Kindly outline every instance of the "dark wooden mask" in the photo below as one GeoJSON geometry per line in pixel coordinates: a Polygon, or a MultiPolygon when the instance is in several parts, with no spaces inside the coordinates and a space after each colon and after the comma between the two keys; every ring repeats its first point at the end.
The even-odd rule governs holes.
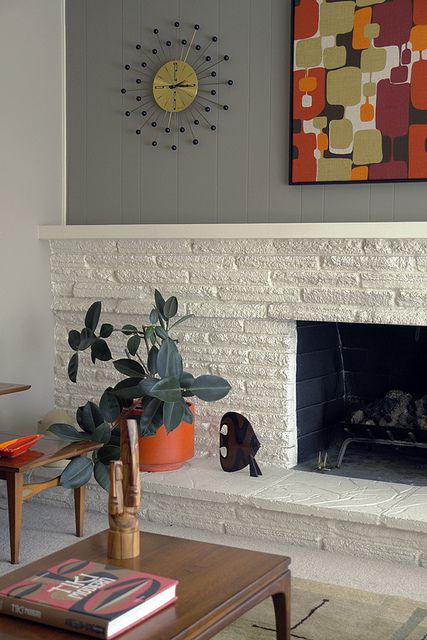
{"type": "Polygon", "coordinates": [[[240,470],[250,465],[250,475],[255,476],[262,475],[258,465],[255,460],[255,456],[261,445],[248,419],[236,412],[228,412],[221,418],[220,431],[220,447],[225,447],[226,451],[225,457],[220,452],[220,458],[221,466],[224,471],[231,472],[240,470]],[[227,426],[227,434],[222,433],[222,427],[227,426]]]}

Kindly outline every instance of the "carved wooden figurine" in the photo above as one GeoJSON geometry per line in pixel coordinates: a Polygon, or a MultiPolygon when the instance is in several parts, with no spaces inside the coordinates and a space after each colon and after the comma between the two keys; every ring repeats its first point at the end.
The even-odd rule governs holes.
{"type": "Polygon", "coordinates": [[[140,499],[139,459],[138,448],[138,428],[135,420],[124,420],[121,424],[120,443],[120,460],[110,462],[109,519],[108,552],[108,557],[116,559],[126,559],[139,556],[140,550],[140,542],[138,516],[137,516],[140,499]]]}
{"type": "Polygon", "coordinates": [[[249,465],[251,477],[255,477],[263,475],[255,459],[255,456],[261,445],[248,419],[236,412],[228,412],[221,418],[220,439],[220,447],[225,447],[226,451],[226,455],[220,455],[220,461],[223,470],[229,472],[240,470],[249,465]]]}

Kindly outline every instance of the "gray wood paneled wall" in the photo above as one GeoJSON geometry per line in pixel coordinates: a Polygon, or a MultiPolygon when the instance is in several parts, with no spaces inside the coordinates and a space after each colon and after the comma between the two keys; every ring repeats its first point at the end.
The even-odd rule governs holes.
{"type": "Polygon", "coordinates": [[[67,86],[68,224],[166,223],[404,221],[427,220],[427,183],[311,186],[288,186],[289,31],[291,0],[67,0],[67,86]],[[178,18],[183,25],[201,24],[204,36],[219,34],[221,54],[228,53],[231,58],[225,73],[236,82],[233,88],[224,87],[220,92],[230,105],[230,111],[220,113],[217,134],[204,131],[196,148],[187,140],[175,154],[160,141],[157,149],[141,136],[135,136],[136,121],[123,117],[124,105],[130,103],[119,92],[124,83],[123,64],[136,61],[135,42],[154,43],[151,28],[158,26],[165,38],[173,35],[172,22],[178,18]]]}

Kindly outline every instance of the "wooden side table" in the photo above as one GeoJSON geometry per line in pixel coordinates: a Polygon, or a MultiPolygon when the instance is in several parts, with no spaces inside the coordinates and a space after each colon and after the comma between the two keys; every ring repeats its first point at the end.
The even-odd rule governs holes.
{"type": "MultiPolygon", "coordinates": [[[[60,476],[43,482],[35,483],[24,483],[24,473],[53,462],[70,459],[81,456],[101,447],[102,443],[82,441],[68,444],[56,438],[43,438],[35,444],[33,448],[15,458],[0,457],[0,479],[6,480],[7,484],[11,561],[14,565],[19,562],[20,541],[22,517],[22,503],[48,488],[59,486],[60,476]]],[[[74,489],[76,534],[79,538],[83,535],[84,519],[84,508],[85,486],[74,489]]],[[[0,442],[9,440],[19,436],[11,434],[1,434],[0,442]]]]}

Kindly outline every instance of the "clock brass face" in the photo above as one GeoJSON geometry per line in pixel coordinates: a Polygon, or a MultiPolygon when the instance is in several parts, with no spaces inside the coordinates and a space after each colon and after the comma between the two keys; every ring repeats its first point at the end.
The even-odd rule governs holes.
{"type": "Polygon", "coordinates": [[[153,96],[158,106],[165,111],[169,113],[184,111],[192,104],[198,93],[198,79],[196,73],[191,65],[181,60],[171,60],[162,65],[157,72],[153,81],[153,96]]]}

